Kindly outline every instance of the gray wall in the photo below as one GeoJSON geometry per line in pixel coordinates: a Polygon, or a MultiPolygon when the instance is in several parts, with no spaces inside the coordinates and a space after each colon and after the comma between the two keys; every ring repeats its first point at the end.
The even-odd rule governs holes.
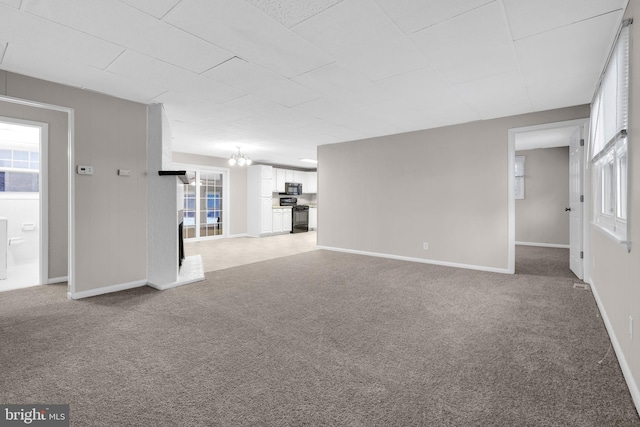
{"type": "Polygon", "coordinates": [[[461,264],[505,271],[508,267],[508,145],[508,129],[588,117],[588,105],[569,108],[370,139],[323,146],[319,146],[318,245],[322,246],[461,264]],[[429,251],[423,251],[423,242],[429,242],[429,251]]]}
{"type": "Polygon", "coordinates": [[[525,199],[516,199],[515,207],[516,242],[566,245],[569,245],[569,214],[564,209],[569,206],[569,147],[564,147],[529,150],[516,152],[518,156],[525,156],[525,199]]]}
{"type": "Polygon", "coordinates": [[[228,159],[223,158],[199,155],[188,153],[172,152],[172,162],[179,163],[216,167],[229,169],[229,182],[230,198],[229,202],[230,214],[230,235],[243,235],[247,233],[246,174],[246,168],[242,167],[230,167],[228,163],[228,159]]]}
{"type": "MultiPolygon", "coordinates": [[[[632,243],[631,251],[627,252],[624,246],[617,243],[592,226],[590,230],[591,250],[587,260],[590,264],[592,284],[600,298],[605,312],[611,327],[609,331],[613,341],[617,341],[622,352],[618,357],[623,368],[628,367],[626,375],[632,394],[635,393],[636,407],[640,407],[640,394],[638,390],[640,378],[640,225],[640,162],[639,139],[635,136],[640,134],[640,122],[637,118],[640,110],[640,82],[637,77],[640,69],[640,40],[638,36],[638,24],[634,24],[631,33],[631,71],[631,80],[629,146],[629,173],[630,239],[632,243]],[[629,316],[635,320],[633,339],[628,332],[629,316]]],[[[625,18],[640,16],[640,0],[630,0],[625,18]]]]}
{"type": "MultiPolygon", "coordinates": [[[[132,102],[7,72],[0,71],[1,93],[13,97],[69,107],[75,109],[75,164],[93,165],[95,172],[93,176],[75,176],[75,206],[76,292],[88,292],[104,287],[146,280],[146,217],[147,211],[146,174],[146,105],[132,102]],[[132,177],[118,177],[117,169],[132,169],[132,177]]],[[[49,223],[50,233],[50,276],[56,277],[65,275],[67,251],[66,245],[67,223],[66,201],[67,197],[66,164],[67,144],[66,132],[61,123],[66,123],[66,115],[45,111],[35,112],[20,106],[3,104],[3,115],[47,122],[50,126],[50,176],[49,189],[50,211],[49,223]]]]}

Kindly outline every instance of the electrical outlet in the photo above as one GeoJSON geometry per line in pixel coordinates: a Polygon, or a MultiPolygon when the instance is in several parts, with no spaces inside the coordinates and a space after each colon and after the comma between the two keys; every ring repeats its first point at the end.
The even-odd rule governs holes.
{"type": "Polygon", "coordinates": [[[634,320],[632,316],[629,316],[629,334],[631,339],[633,339],[633,336],[634,320]]]}
{"type": "Polygon", "coordinates": [[[428,242],[423,242],[423,250],[427,250],[429,249],[429,245],[428,242]]]}

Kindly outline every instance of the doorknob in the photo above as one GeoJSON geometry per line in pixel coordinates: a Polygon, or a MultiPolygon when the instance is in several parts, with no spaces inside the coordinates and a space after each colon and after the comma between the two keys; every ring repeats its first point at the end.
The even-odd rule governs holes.
{"type": "Polygon", "coordinates": [[[565,207],[565,212],[570,211],[572,210],[570,209],[572,208],[568,207],[566,209],[565,207]]]}

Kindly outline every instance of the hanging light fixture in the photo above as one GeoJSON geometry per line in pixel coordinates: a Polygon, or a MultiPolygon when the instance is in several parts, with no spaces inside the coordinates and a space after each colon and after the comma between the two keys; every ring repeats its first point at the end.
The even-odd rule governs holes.
{"type": "Polygon", "coordinates": [[[240,151],[240,147],[237,147],[238,151],[234,154],[231,157],[228,162],[231,166],[237,165],[242,166],[248,166],[252,164],[252,163],[251,159],[250,159],[240,151]]]}

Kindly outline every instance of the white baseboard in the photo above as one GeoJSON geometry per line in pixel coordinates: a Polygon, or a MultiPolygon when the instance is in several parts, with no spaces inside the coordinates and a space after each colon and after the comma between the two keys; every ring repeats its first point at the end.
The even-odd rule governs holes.
{"type": "Polygon", "coordinates": [[[135,288],[145,286],[147,283],[146,278],[145,280],[141,280],[125,283],[108,286],[90,290],[77,292],[73,293],[69,292],[67,295],[69,299],[74,299],[74,300],[96,296],[104,294],[116,292],[135,288]]]}
{"type": "Polygon", "coordinates": [[[315,248],[339,252],[370,256],[393,259],[405,261],[416,262],[443,266],[475,270],[499,273],[510,274],[509,270],[507,269],[473,265],[449,262],[419,258],[409,257],[396,255],[371,252],[324,246],[318,246],[315,248]]]}
{"type": "Polygon", "coordinates": [[[201,255],[197,255],[189,256],[184,259],[177,280],[171,283],[159,285],[151,283],[147,283],[149,286],[159,290],[163,290],[172,288],[183,285],[194,283],[205,279],[203,263],[201,255]]]}
{"type": "Polygon", "coordinates": [[[49,278],[46,283],[49,284],[55,284],[59,283],[68,282],[68,276],[63,276],[65,277],[49,278]]]}
{"type": "Polygon", "coordinates": [[[620,345],[613,327],[598,293],[596,285],[592,283],[590,287],[595,299],[607,331],[609,335],[612,345],[618,359],[621,369],[637,411],[640,415],[640,390],[638,384],[635,379],[620,345]]]}
{"type": "Polygon", "coordinates": [[[516,245],[527,246],[543,247],[556,248],[560,248],[569,249],[571,245],[565,244],[556,244],[548,243],[526,242],[520,242],[516,241],[515,243],[516,245]]]}

